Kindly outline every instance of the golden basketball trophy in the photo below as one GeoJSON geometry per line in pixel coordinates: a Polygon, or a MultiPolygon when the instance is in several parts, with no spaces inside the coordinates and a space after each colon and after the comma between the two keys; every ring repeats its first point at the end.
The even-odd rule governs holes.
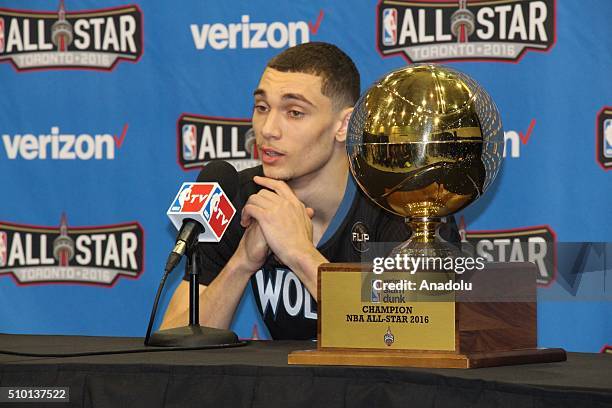
{"type": "MultiPolygon", "coordinates": [[[[299,351],[289,354],[289,364],[411,366],[461,368],[566,360],[562,349],[537,349],[536,288],[536,266],[529,263],[497,263],[461,275],[451,271],[432,271],[427,266],[411,273],[397,269],[375,275],[371,264],[325,264],[320,266],[318,280],[318,342],[316,350],[299,351]],[[467,282],[471,290],[463,290],[467,282]]],[[[442,240],[436,232],[444,217],[457,213],[478,199],[491,185],[501,165],[504,143],[501,119],[495,103],[485,90],[468,76],[451,68],[430,64],[416,64],[391,72],[372,85],[357,102],[349,124],[347,148],[352,174],[364,193],[382,208],[404,217],[412,232],[409,240],[396,247],[389,256],[425,257],[451,260],[464,257],[459,248],[442,240]]]]}

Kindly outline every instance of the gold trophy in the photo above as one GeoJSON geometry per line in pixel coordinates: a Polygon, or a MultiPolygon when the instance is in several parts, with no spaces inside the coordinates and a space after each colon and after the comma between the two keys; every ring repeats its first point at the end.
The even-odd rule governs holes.
{"type": "Polygon", "coordinates": [[[347,147],[352,173],[363,191],[381,207],[405,218],[413,233],[409,240],[393,252],[417,256],[436,256],[456,255],[456,250],[437,239],[435,232],[442,219],[461,210],[479,198],[493,182],[501,164],[504,142],[501,119],[495,104],[486,91],[467,75],[446,67],[428,64],[414,65],[391,72],[368,89],[358,102],[350,122],[347,147]]]}
{"type": "MultiPolygon", "coordinates": [[[[456,270],[435,273],[426,267],[408,274],[400,269],[373,276],[372,264],[323,264],[318,269],[318,341],[316,350],[299,351],[289,354],[289,364],[413,366],[463,368],[566,360],[562,349],[537,350],[536,285],[536,265],[529,263],[508,263],[488,264],[484,269],[458,276],[456,270]],[[423,280],[434,287],[453,288],[436,292],[428,287],[421,291],[423,280]]],[[[389,257],[431,257],[455,260],[464,255],[457,247],[442,240],[436,230],[444,218],[465,208],[479,198],[491,185],[501,166],[504,142],[501,120],[496,106],[489,94],[470,77],[451,68],[430,64],[418,64],[392,71],[371,86],[357,102],[349,124],[347,147],[351,170],[357,182],[367,196],[384,209],[404,217],[412,232],[409,239],[394,249],[389,257]]]]}

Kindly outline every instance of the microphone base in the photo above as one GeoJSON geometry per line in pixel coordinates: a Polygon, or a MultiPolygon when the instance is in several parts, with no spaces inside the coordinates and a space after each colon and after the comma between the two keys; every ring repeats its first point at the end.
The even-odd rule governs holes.
{"type": "Polygon", "coordinates": [[[161,347],[208,347],[212,346],[217,347],[232,347],[241,342],[233,331],[196,325],[190,325],[171,329],[161,330],[152,334],[147,345],[161,347]]]}

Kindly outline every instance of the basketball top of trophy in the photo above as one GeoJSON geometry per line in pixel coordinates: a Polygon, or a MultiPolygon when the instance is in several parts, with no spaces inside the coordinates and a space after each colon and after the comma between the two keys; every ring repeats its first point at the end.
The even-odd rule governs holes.
{"type": "Polygon", "coordinates": [[[434,64],[416,64],[392,71],[373,84],[359,99],[350,120],[347,141],[347,148],[352,173],[363,191],[380,206],[398,215],[410,218],[439,218],[458,212],[480,197],[493,181],[501,165],[504,142],[501,119],[495,103],[486,91],[470,77],[454,69],[434,64]]]}

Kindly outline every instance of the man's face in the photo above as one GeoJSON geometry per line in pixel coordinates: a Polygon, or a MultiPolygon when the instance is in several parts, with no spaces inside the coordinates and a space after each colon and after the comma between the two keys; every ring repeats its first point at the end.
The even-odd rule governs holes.
{"type": "Polygon", "coordinates": [[[342,122],[339,114],[333,111],[331,99],[321,93],[322,78],[311,74],[282,72],[266,67],[254,96],[255,100],[252,123],[256,138],[259,156],[262,161],[264,173],[266,177],[289,181],[315,172],[320,169],[331,159],[336,141],[335,136],[342,122]]]}

